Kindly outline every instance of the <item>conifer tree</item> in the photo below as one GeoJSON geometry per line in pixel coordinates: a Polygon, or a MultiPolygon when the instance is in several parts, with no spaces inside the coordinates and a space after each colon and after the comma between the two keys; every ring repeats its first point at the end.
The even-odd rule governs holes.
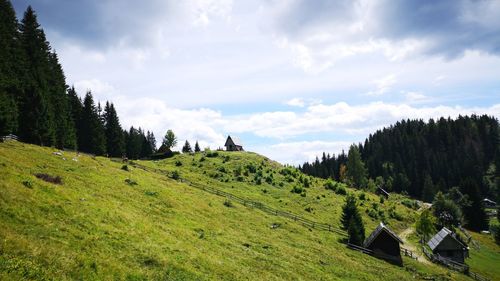
{"type": "Polygon", "coordinates": [[[49,96],[48,79],[48,74],[50,73],[49,60],[50,47],[43,31],[40,27],[33,9],[29,6],[24,14],[20,27],[20,40],[22,48],[26,57],[26,77],[23,90],[24,94],[20,102],[21,105],[20,116],[21,117],[19,127],[21,138],[26,141],[49,146],[55,144],[55,131],[54,114],[49,96]]]}
{"type": "Polygon", "coordinates": [[[0,135],[5,135],[17,132],[18,124],[18,102],[17,97],[21,96],[22,92],[22,82],[23,72],[22,68],[24,60],[20,46],[18,24],[12,4],[7,0],[0,0],[0,135]]]}
{"type": "Polygon", "coordinates": [[[119,119],[113,104],[108,102],[107,101],[104,110],[105,131],[106,137],[106,146],[108,155],[112,157],[120,157],[124,155],[125,151],[124,146],[125,146],[124,141],[123,130],[120,124],[119,119]]]}
{"type": "Polygon", "coordinates": [[[342,209],[341,221],[342,227],[348,231],[349,243],[361,246],[363,244],[365,237],[365,231],[363,221],[358,209],[357,210],[356,198],[352,195],[348,195],[346,198],[346,202],[342,209]]]}
{"type": "Polygon", "coordinates": [[[462,182],[461,186],[462,192],[467,195],[470,202],[469,206],[465,207],[463,211],[467,227],[473,230],[478,231],[488,229],[488,220],[483,203],[483,198],[481,197],[481,193],[477,184],[471,179],[467,179],[462,182]]]}
{"type": "Polygon", "coordinates": [[[186,140],[184,145],[182,149],[182,152],[185,153],[189,153],[193,152],[193,151],[189,142],[187,141],[189,140],[186,140]]]}
{"type": "Polygon", "coordinates": [[[366,186],[367,178],[367,173],[359,151],[357,146],[351,145],[348,155],[347,170],[347,177],[351,184],[352,184],[357,188],[363,188],[366,186]]]}
{"type": "MultiPolygon", "coordinates": [[[[149,132],[148,130],[147,135],[147,142],[150,147],[151,153],[151,154],[156,152],[157,151],[156,146],[156,140],[153,132],[149,132]]],[[[148,156],[150,156],[149,154],[148,156]]]]}
{"type": "Polygon", "coordinates": [[[83,107],[81,119],[81,125],[80,136],[81,142],[79,145],[80,150],[85,152],[92,153],[99,155],[103,155],[106,150],[106,141],[104,133],[104,127],[102,123],[93,99],[91,92],[89,91],[85,96],[83,103],[83,107]]]}
{"type": "Polygon", "coordinates": [[[199,146],[198,141],[196,141],[194,151],[196,152],[200,152],[201,151],[199,146]]]}

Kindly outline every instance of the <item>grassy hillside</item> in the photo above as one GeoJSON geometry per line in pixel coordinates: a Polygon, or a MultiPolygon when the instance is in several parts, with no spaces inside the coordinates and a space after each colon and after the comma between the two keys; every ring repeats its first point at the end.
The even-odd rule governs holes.
{"type": "MultiPolygon", "coordinates": [[[[0,143],[0,280],[268,280],[408,280],[434,276],[446,280],[469,280],[465,276],[451,272],[434,265],[427,265],[404,258],[405,266],[399,267],[357,252],[347,249],[336,234],[307,228],[285,219],[234,203],[230,208],[224,198],[210,194],[159,174],[148,172],[128,165],[128,172],[120,164],[101,157],[94,158],[67,152],[56,156],[53,149],[13,142],[0,143]],[[60,184],[48,182],[35,176],[41,174],[62,179],[60,184]]],[[[324,182],[310,178],[310,187],[305,189],[305,197],[289,190],[304,186],[304,176],[296,171],[252,153],[220,153],[216,157],[181,155],[162,161],[137,161],[144,165],[178,172],[181,178],[211,186],[319,221],[338,225],[340,209],[345,197],[323,187],[324,182]],[[262,174],[260,182],[255,176],[262,174]],[[273,180],[265,181],[272,174],[273,180]]],[[[379,198],[371,194],[366,194],[362,204],[364,218],[368,232],[378,223],[378,219],[369,217],[364,210],[372,209],[375,203],[378,210],[374,217],[383,215],[394,230],[401,231],[413,222],[416,212],[402,205],[403,198],[396,198],[380,203],[379,198]]]]}

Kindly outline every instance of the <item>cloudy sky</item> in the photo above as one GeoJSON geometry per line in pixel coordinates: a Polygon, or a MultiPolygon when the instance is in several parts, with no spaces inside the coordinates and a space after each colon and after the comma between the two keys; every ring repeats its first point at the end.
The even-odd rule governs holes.
{"type": "Polygon", "coordinates": [[[98,101],[112,100],[115,104],[124,127],[137,126],[153,131],[159,141],[169,127],[178,135],[180,142],[199,140],[201,145],[216,148],[223,145],[226,134],[234,134],[241,138],[247,150],[256,151],[284,163],[299,164],[324,151],[336,153],[353,142],[363,141],[371,132],[405,118],[455,117],[461,114],[488,114],[500,118],[500,0],[410,0],[406,1],[372,0],[292,0],[288,1],[262,0],[235,1],[229,0],[193,0],[179,1],[157,0],[95,0],[77,1],[55,0],[12,0],[19,17],[29,4],[34,8],[52,46],[58,53],[67,77],[67,83],[76,87],[81,96],[90,89],[98,101]]]}

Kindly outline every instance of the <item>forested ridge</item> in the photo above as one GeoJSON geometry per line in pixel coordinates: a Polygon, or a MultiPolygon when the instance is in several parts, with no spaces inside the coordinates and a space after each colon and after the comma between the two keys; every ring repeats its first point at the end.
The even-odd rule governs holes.
{"type": "MultiPolygon", "coordinates": [[[[464,181],[472,181],[478,190],[462,190],[465,194],[474,193],[478,196],[498,198],[498,183],[500,159],[499,140],[499,124],[496,118],[484,115],[480,116],[460,116],[456,119],[442,118],[435,120],[431,119],[427,122],[420,120],[403,120],[370,135],[363,144],[356,145],[366,170],[367,179],[363,187],[381,187],[387,190],[407,194],[431,202],[438,191],[446,192],[453,187],[465,186],[464,181]]],[[[337,156],[324,153],[322,158],[310,163],[306,162],[300,168],[304,173],[324,178],[332,178],[339,181],[345,181],[348,162],[348,156],[343,152],[337,156]]]]}
{"type": "Polygon", "coordinates": [[[48,42],[44,32],[37,20],[36,14],[31,7],[27,8],[21,21],[17,20],[12,4],[7,0],[0,0],[0,135],[15,134],[24,142],[60,148],[77,149],[82,152],[119,157],[126,155],[130,158],[149,157],[155,150],[156,142],[153,133],[142,129],[132,127],[128,130],[122,130],[114,104],[107,101],[103,109],[99,102],[96,103],[90,91],[85,94],[83,100],[79,97],[74,88],[67,85],[65,76],[57,55],[48,42]]]}

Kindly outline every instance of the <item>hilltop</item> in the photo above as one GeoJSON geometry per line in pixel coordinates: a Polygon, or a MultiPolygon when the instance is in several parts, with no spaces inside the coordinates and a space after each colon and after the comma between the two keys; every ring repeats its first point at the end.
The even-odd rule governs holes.
{"type": "MultiPolygon", "coordinates": [[[[233,280],[250,279],[283,280],[297,279],[312,280],[322,279],[329,280],[408,280],[414,277],[439,276],[446,279],[466,280],[465,276],[444,269],[435,265],[426,265],[404,257],[405,267],[399,267],[346,248],[341,235],[302,226],[292,220],[271,215],[254,208],[250,208],[190,186],[186,181],[207,185],[317,221],[338,224],[340,211],[345,196],[325,189],[322,180],[305,176],[294,168],[286,167],[259,155],[247,152],[230,153],[216,152],[192,155],[186,154],[162,161],[135,161],[139,165],[173,172],[177,180],[161,174],[134,167],[134,162],[125,165],[106,158],[68,152],[54,153],[54,149],[11,141],[0,144],[1,187],[0,200],[0,279],[39,280],[49,279],[74,280],[141,280],[154,279],[177,280],[233,280]],[[304,196],[290,191],[301,181],[311,181],[304,196]],[[40,174],[45,174],[45,179],[59,184],[42,180],[40,174]],[[263,178],[257,185],[256,174],[263,178]],[[273,181],[265,182],[271,174],[273,181]]],[[[405,198],[396,196],[382,203],[376,195],[365,193],[361,208],[368,233],[378,223],[378,219],[371,219],[364,210],[376,203],[392,228],[399,232],[412,224],[418,211],[400,204],[405,198]],[[391,218],[391,210],[403,218],[391,218]]],[[[362,194],[347,187],[346,192],[362,194]]]]}

